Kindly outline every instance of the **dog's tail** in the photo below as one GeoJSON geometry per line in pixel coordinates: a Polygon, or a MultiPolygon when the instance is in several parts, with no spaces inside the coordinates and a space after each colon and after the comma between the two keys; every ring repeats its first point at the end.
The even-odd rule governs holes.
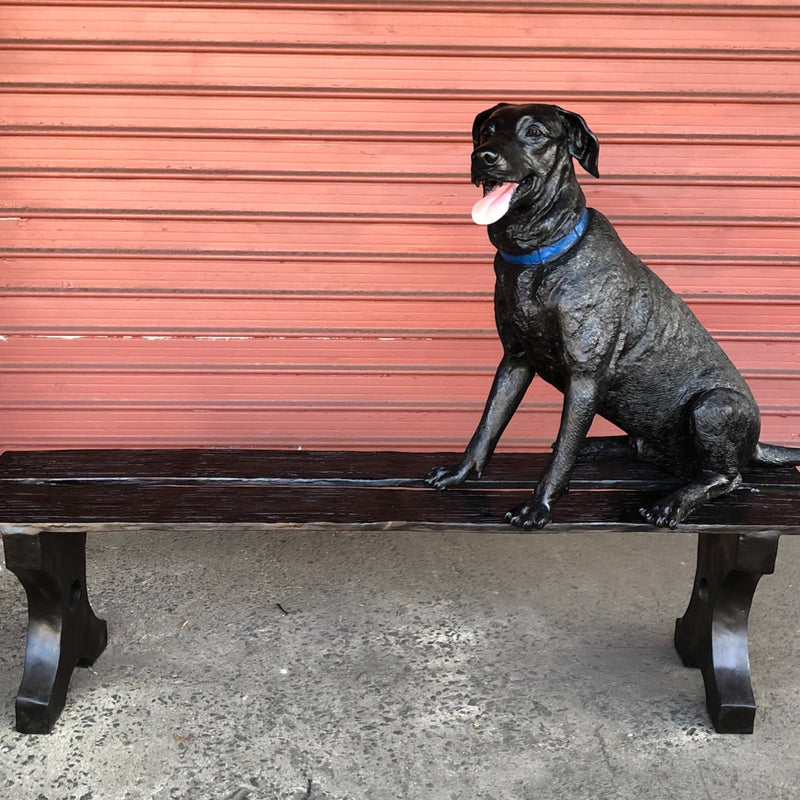
{"type": "Polygon", "coordinates": [[[759,466],[800,466],[800,448],[789,447],[767,444],[759,442],[756,447],[754,455],[751,460],[751,464],[759,466]]]}

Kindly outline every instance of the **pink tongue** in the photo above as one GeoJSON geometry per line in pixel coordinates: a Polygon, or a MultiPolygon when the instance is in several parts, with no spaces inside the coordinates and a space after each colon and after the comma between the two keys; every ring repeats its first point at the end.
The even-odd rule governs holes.
{"type": "Polygon", "coordinates": [[[503,183],[493,189],[475,204],[472,210],[472,220],[479,225],[489,225],[503,217],[508,210],[513,194],[519,184],[515,183],[503,183]]]}

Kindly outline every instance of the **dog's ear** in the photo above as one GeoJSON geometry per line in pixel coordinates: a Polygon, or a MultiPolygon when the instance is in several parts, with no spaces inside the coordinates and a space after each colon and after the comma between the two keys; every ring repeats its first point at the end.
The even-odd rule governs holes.
{"type": "Polygon", "coordinates": [[[511,104],[505,103],[500,103],[480,113],[475,117],[472,128],[473,147],[476,148],[480,145],[480,131],[483,124],[495,111],[511,104]]]}
{"type": "Polygon", "coordinates": [[[575,158],[586,171],[595,177],[599,178],[598,164],[599,150],[599,143],[597,138],[580,115],[557,107],[558,112],[566,129],[569,152],[575,158]]]}

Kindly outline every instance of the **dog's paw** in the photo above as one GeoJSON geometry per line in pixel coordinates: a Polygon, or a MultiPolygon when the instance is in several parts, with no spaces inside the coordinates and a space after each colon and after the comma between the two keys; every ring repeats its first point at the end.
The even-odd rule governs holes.
{"type": "Polygon", "coordinates": [[[639,510],[642,517],[656,527],[674,529],[682,522],[686,515],[679,502],[672,501],[668,498],[667,500],[659,502],[648,508],[642,508],[639,510]]]}
{"type": "Polygon", "coordinates": [[[552,519],[550,507],[546,503],[533,499],[510,510],[505,517],[506,521],[515,526],[526,530],[530,530],[534,528],[540,529],[546,526],[552,519]]]}
{"type": "Polygon", "coordinates": [[[461,464],[455,467],[441,466],[431,469],[428,473],[425,480],[429,485],[438,490],[443,490],[449,487],[461,484],[469,475],[472,469],[471,465],[461,464]]]}

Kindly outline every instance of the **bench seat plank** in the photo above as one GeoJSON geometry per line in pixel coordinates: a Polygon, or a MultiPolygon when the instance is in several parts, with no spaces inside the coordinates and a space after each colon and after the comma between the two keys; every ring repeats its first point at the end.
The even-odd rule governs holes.
{"type": "MultiPolygon", "coordinates": [[[[0,480],[29,482],[39,480],[68,481],[90,479],[136,480],[173,478],[190,479],[224,479],[278,481],[311,480],[362,480],[373,486],[377,481],[388,481],[392,486],[409,485],[422,486],[428,469],[443,463],[458,463],[461,453],[431,452],[290,451],[241,449],[99,450],[7,451],[0,456],[0,480]]],[[[649,464],[632,459],[580,461],[571,478],[571,486],[588,485],[595,488],[616,486],[675,485],[675,477],[649,464]]],[[[546,453],[500,453],[495,455],[480,482],[481,487],[504,488],[530,487],[535,481],[550,458],[546,453]]],[[[800,474],[794,468],[757,468],[745,473],[745,484],[750,488],[800,486],[800,474]]]]}
{"type": "MultiPolygon", "coordinates": [[[[457,454],[378,453],[230,450],[136,450],[128,451],[7,452],[0,456],[0,532],[19,532],[24,526],[93,525],[120,523],[164,524],[187,523],[318,524],[369,524],[393,522],[433,526],[471,526],[502,525],[505,512],[528,495],[549,458],[547,454],[498,454],[483,477],[444,492],[433,492],[422,479],[428,466],[457,461],[457,454]]],[[[638,509],[680,485],[675,477],[646,464],[631,460],[577,465],[568,492],[555,506],[553,530],[583,526],[653,530],[639,516],[638,509]]],[[[800,475],[792,468],[751,471],[741,489],[699,509],[680,530],[686,532],[722,526],[746,529],[774,526],[800,529],[800,492],[786,492],[786,487],[800,487],[800,475]]]]}
{"type": "MultiPolygon", "coordinates": [[[[154,526],[180,523],[315,524],[361,525],[395,522],[419,527],[446,526],[455,527],[496,526],[508,533],[521,533],[503,522],[505,512],[527,496],[526,490],[482,490],[469,488],[435,492],[430,489],[408,489],[278,485],[150,484],[16,484],[11,491],[0,480],[0,533],[17,533],[27,526],[35,532],[68,524],[84,530],[102,528],[104,524],[122,523],[154,526]]],[[[679,527],[675,533],[686,533],[715,528],[728,533],[734,530],[781,528],[783,533],[800,533],[800,496],[764,490],[754,497],[744,489],[697,510],[689,522],[679,527]]],[[[661,496],[662,491],[646,487],[641,489],[573,490],[560,499],[554,513],[554,522],[542,532],[556,532],[566,529],[631,529],[647,531],[656,530],[640,518],[638,509],[661,496]]]]}

